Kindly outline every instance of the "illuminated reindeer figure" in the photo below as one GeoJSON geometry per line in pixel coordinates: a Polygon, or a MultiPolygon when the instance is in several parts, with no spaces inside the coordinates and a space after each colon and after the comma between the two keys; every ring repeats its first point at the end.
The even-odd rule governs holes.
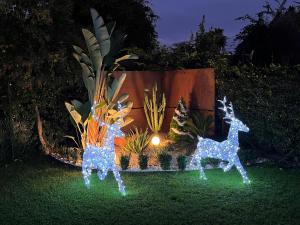
{"type": "Polygon", "coordinates": [[[83,157],[82,168],[82,172],[86,186],[89,187],[90,185],[90,180],[89,178],[92,172],[92,169],[97,169],[97,174],[100,180],[104,180],[107,175],[108,170],[112,170],[113,173],[118,184],[119,190],[125,196],[125,187],[122,180],[118,169],[115,164],[115,147],[114,143],[115,137],[121,137],[125,136],[121,130],[118,121],[112,124],[107,124],[103,122],[98,118],[96,117],[95,112],[95,104],[91,110],[94,119],[98,122],[100,126],[107,126],[106,134],[104,142],[102,147],[98,147],[93,145],[88,144],[84,152],[83,157]]]}
{"type": "Polygon", "coordinates": [[[225,172],[229,171],[234,165],[241,175],[244,183],[251,183],[247,176],[246,172],[241,164],[237,153],[239,149],[238,132],[241,131],[245,132],[249,132],[249,128],[239,120],[235,117],[233,107],[231,101],[227,107],[226,105],[226,97],[222,100],[218,100],[222,105],[224,107],[218,108],[225,112],[225,116],[224,118],[229,125],[230,123],[230,127],[227,140],[220,142],[215,141],[210,139],[203,138],[198,135],[198,142],[196,150],[191,160],[191,164],[196,163],[199,168],[200,172],[200,179],[207,179],[201,164],[201,159],[208,158],[214,158],[226,161],[228,161],[228,164],[220,163],[220,166],[223,170],[225,172]]]}

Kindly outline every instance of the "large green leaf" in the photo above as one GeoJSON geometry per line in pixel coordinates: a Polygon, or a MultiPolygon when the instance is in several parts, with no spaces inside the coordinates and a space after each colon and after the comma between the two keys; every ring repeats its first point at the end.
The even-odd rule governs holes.
{"type": "Polygon", "coordinates": [[[85,86],[87,89],[89,94],[89,98],[90,102],[92,102],[94,98],[95,88],[95,80],[94,75],[90,69],[86,64],[82,63],[80,63],[80,64],[82,68],[82,74],[85,86]]]}
{"type": "Polygon", "coordinates": [[[128,99],[129,95],[126,93],[125,93],[121,94],[121,95],[118,99],[117,101],[118,103],[122,103],[126,101],[128,99]]]}
{"type": "Polygon", "coordinates": [[[89,53],[90,58],[92,62],[95,74],[98,70],[99,69],[100,71],[102,64],[102,56],[99,43],[93,33],[92,34],[89,30],[83,29],[82,28],[82,32],[84,36],[85,40],[89,53]]]}
{"type": "Polygon", "coordinates": [[[111,38],[111,34],[112,35],[114,31],[116,26],[116,22],[114,21],[107,23],[106,27],[107,27],[108,32],[111,38]]]}
{"type": "Polygon", "coordinates": [[[117,61],[114,62],[119,63],[126,60],[138,59],[138,56],[136,55],[126,55],[124,56],[123,56],[115,60],[117,61]]]}
{"type": "Polygon", "coordinates": [[[95,33],[97,39],[99,44],[100,44],[101,53],[103,57],[107,55],[109,53],[110,49],[110,35],[104,23],[103,19],[98,13],[95,9],[92,8],[90,11],[91,11],[91,16],[92,16],[95,33]]]}
{"type": "Polygon", "coordinates": [[[111,36],[111,43],[110,52],[105,56],[103,60],[105,65],[106,65],[109,67],[110,67],[114,64],[115,60],[115,59],[118,55],[119,54],[121,49],[122,49],[122,45],[125,39],[126,39],[126,35],[122,34],[121,32],[116,30],[111,36]]]}
{"type": "Polygon", "coordinates": [[[124,72],[119,79],[115,79],[112,84],[112,88],[111,86],[113,93],[113,94],[111,98],[112,103],[113,102],[119,93],[120,90],[126,78],[126,74],[124,72]]]}
{"type": "Polygon", "coordinates": [[[90,113],[91,105],[90,101],[84,102],[86,103],[82,103],[77,100],[72,100],[71,102],[73,105],[76,111],[81,115],[82,122],[84,125],[84,123],[87,119],[90,113]]]}
{"type": "Polygon", "coordinates": [[[82,102],[81,102],[77,100],[72,100],[71,102],[74,107],[76,111],[79,111],[82,106],[82,102]]]}
{"type": "Polygon", "coordinates": [[[76,123],[78,127],[80,123],[81,125],[81,119],[82,119],[80,114],[76,111],[74,106],[71,104],[67,102],[65,102],[65,105],[71,116],[74,121],[76,122],[76,123]]]}
{"type": "Polygon", "coordinates": [[[83,51],[81,48],[75,45],[73,45],[73,49],[74,49],[76,53],[80,55],[83,51]]]}
{"type": "Polygon", "coordinates": [[[88,66],[92,66],[92,62],[88,56],[84,53],[81,53],[79,56],[79,54],[74,52],[73,55],[74,58],[80,63],[84,63],[88,65],[88,66]]]}

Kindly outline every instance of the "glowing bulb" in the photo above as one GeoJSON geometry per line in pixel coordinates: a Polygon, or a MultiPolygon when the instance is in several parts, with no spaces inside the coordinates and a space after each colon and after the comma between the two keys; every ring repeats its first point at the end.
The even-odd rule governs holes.
{"type": "Polygon", "coordinates": [[[151,140],[151,143],[156,146],[160,144],[160,138],[157,136],[153,136],[151,140]]]}

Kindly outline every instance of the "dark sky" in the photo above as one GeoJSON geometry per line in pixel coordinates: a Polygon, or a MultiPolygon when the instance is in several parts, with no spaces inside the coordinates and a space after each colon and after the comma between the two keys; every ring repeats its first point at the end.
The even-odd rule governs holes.
{"type": "MultiPolygon", "coordinates": [[[[206,16],[206,25],[208,28],[212,26],[215,27],[219,27],[224,29],[225,35],[229,37],[229,43],[239,31],[243,27],[244,23],[240,21],[236,21],[235,18],[246,14],[255,15],[262,7],[265,1],[263,0],[150,0],[152,9],[160,18],[157,22],[156,30],[157,30],[160,43],[168,45],[177,42],[183,41],[189,38],[191,33],[196,31],[203,14],[206,16]]],[[[274,0],[271,0],[272,5],[277,6],[274,0]]],[[[292,0],[288,1],[292,3],[292,0]]]]}

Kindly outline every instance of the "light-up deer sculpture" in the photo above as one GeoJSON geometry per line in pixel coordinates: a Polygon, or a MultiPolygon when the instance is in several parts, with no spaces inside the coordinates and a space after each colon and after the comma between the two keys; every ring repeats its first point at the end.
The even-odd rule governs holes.
{"type": "Polygon", "coordinates": [[[240,148],[239,146],[238,133],[240,131],[245,132],[249,132],[249,128],[242,122],[235,117],[233,107],[231,101],[227,107],[226,103],[226,97],[222,100],[218,100],[222,105],[221,110],[225,112],[225,116],[224,118],[229,125],[230,123],[230,127],[227,140],[220,142],[215,141],[211,139],[201,138],[203,137],[198,136],[198,142],[196,150],[193,156],[191,161],[191,165],[196,164],[200,171],[200,179],[207,179],[203,168],[201,164],[201,160],[205,158],[214,158],[229,162],[226,165],[220,162],[220,166],[223,170],[225,172],[229,171],[234,165],[241,175],[244,183],[250,183],[249,179],[246,172],[241,164],[237,153],[240,148]]]}
{"type": "Polygon", "coordinates": [[[82,172],[86,186],[89,187],[90,185],[90,180],[89,178],[92,172],[92,169],[97,169],[97,174],[100,180],[104,180],[109,170],[112,170],[119,187],[119,191],[124,195],[126,194],[124,185],[114,159],[115,157],[115,147],[114,143],[115,137],[121,137],[125,136],[120,127],[118,121],[112,124],[107,124],[103,122],[96,116],[95,111],[96,106],[94,104],[91,109],[92,114],[94,119],[99,123],[99,126],[107,126],[106,135],[102,147],[95,146],[88,143],[83,155],[82,172]]]}

